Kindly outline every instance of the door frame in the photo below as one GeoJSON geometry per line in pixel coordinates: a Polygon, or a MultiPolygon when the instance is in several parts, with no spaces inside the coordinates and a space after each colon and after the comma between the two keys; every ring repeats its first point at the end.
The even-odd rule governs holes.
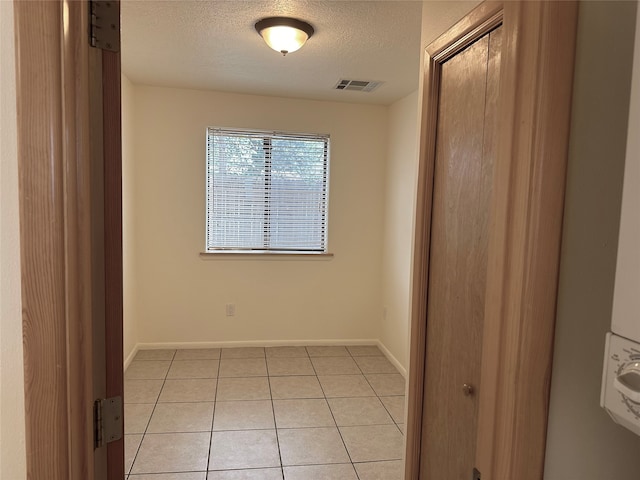
{"type": "Polygon", "coordinates": [[[90,236],[88,103],[87,60],[88,45],[82,28],[88,16],[86,2],[14,2],[16,50],[17,136],[19,187],[22,311],[24,356],[26,463],[28,478],[42,478],[79,480],[93,478],[93,450],[92,387],[91,356],[91,287],[90,236]]]}
{"type": "Polygon", "coordinates": [[[440,71],[444,62],[501,23],[504,36],[501,59],[501,89],[499,101],[499,139],[494,171],[488,254],[488,261],[476,459],[476,466],[486,479],[541,479],[543,475],[547,425],[566,170],[578,5],[575,1],[484,2],[425,49],[421,113],[420,150],[414,249],[411,333],[405,479],[419,480],[422,448],[423,414],[425,375],[430,235],[440,71]]]}
{"type": "MultiPolygon", "coordinates": [[[[122,295],[121,230],[116,227],[120,214],[120,170],[115,168],[121,164],[119,85],[119,53],[110,52],[99,55],[104,87],[99,103],[107,102],[100,119],[92,108],[95,92],[91,84],[93,51],[88,44],[89,2],[82,0],[14,1],[17,107],[17,147],[18,151],[22,306],[25,412],[26,467],[28,478],[60,480],[94,480],[94,430],[93,419],[94,383],[106,376],[106,396],[121,396],[123,391],[122,350],[122,295]],[[111,360],[101,372],[93,372],[93,311],[96,292],[105,299],[104,341],[112,352],[111,360]],[[92,223],[101,214],[109,228],[104,237],[104,268],[96,266],[92,223]],[[104,178],[104,213],[97,214],[92,182],[104,178]],[[96,142],[94,129],[97,122],[107,124],[110,135],[96,142]],[[105,172],[95,170],[94,155],[102,155],[105,172]],[[117,82],[104,82],[106,70],[117,82]]],[[[109,479],[121,479],[124,471],[124,440],[108,444],[109,479]]],[[[111,6],[119,7],[119,0],[111,0],[111,6]]],[[[101,470],[96,478],[106,478],[101,470]]]]}

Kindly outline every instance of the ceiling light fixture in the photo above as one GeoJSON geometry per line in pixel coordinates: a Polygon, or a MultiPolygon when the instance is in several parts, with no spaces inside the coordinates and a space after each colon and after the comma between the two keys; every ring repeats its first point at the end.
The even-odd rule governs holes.
{"type": "Polygon", "coordinates": [[[270,48],[283,54],[283,56],[288,53],[293,52],[301,48],[305,43],[314,33],[314,28],[308,23],[297,19],[284,17],[269,17],[258,21],[255,25],[255,29],[259,33],[270,48]]]}

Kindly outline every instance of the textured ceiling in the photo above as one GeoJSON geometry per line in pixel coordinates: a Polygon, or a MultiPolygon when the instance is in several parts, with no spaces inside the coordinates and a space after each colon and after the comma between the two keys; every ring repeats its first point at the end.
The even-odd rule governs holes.
{"type": "Polygon", "coordinates": [[[364,103],[389,104],[418,89],[420,38],[422,1],[355,1],[277,0],[138,1],[124,0],[122,4],[122,70],[130,80],[138,84],[205,89],[242,93],[364,103]],[[316,32],[302,49],[284,57],[268,47],[254,29],[255,21],[268,16],[289,16],[306,20],[314,26],[316,32]],[[385,83],[371,93],[332,90],[338,79],[383,81],[385,83]]]}

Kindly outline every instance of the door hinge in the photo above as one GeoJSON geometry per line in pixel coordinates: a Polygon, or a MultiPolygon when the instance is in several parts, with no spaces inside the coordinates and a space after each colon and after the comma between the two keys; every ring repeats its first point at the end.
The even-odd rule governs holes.
{"type": "Polygon", "coordinates": [[[120,51],[120,11],[117,2],[110,1],[89,0],[90,24],[90,42],[91,46],[105,50],[116,52],[120,51]]]}
{"type": "Polygon", "coordinates": [[[474,468],[472,474],[472,480],[481,480],[481,475],[480,471],[476,468],[474,468]]]}
{"type": "Polygon", "coordinates": [[[121,439],[123,434],[123,404],[121,396],[102,399],[97,399],[94,403],[94,447],[99,448],[111,442],[121,439]]]}

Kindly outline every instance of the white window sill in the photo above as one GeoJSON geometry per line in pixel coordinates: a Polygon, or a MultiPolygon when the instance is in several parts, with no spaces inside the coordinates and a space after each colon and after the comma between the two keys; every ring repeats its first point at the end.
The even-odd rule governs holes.
{"type": "Polygon", "coordinates": [[[227,251],[205,252],[201,252],[199,255],[201,259],[210,260],[221,258],[268,259],[266,258],[272,259],[281,258],[307,260],[315,259],[320,260],[331,260],[335,254],[331,253],[305,252],[293,252],[285,251],[281,252],[275,251],[250,251],[252,252],[241,250],[225,250],[227,251]]]}

